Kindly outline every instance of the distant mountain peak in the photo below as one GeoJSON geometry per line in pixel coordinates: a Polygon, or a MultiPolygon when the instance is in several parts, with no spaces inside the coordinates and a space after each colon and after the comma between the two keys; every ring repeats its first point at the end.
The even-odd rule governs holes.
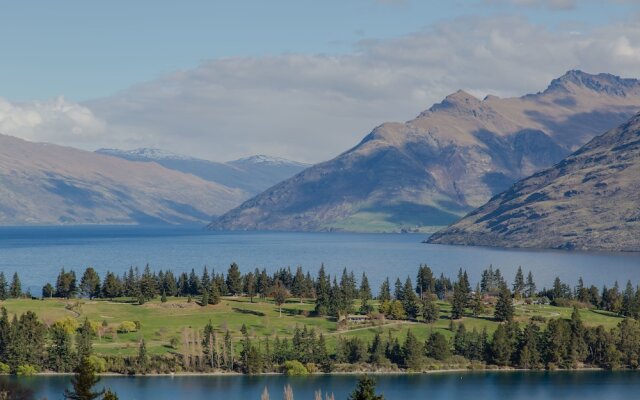
{"type": "Polygon", "coordinates": [[[231,164],[254,164],[283,165],[287,165],[308,166],[308,164],[303,163],[279,157],[274,156],[270,156],[262,154],[257,154],[259,155],[255,155],[234,160],[229,162],[231,164]]]}
{"type": "Polygon", "coordinates": [[[169,159],[178,160],[192,160],[192,157],[156,148],[138,148],[130,150],[124,150],[109,148],[103,148],[96,150],[96,153],[111,155],[122,157],[137,158],[151,160],[165,160],[169,159]]]}
{"type": "Polygon", "coordinates": [[[588,89],[593,91],[610,95],[624,97],[630,94],[632,91],[636,93],[640,92],[640,80],[629,78],[622,78],[619,76],[607,73],[591,74],[578,70],[570,70],[560,77],[552,80],[545,92],[560,91],[570,92],[573,86],[588,89]]]}

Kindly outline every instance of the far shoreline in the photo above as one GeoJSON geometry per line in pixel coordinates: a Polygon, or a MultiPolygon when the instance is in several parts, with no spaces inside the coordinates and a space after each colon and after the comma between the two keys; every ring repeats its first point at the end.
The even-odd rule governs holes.
{"type": "MultiPolygon", "coordinates": [[[[250,377],[283,376],[297,379],[330,376],[360,376],[364,375],[379,376],[408,376],[429,375],[463,373],[465,374],[510,373],[569,373],[592,372],[630,372],[635,370],[629,369],[617,369],[611,370],[595,367],[584,367],[586,368],[566,369],[531,369],[509,368],[480,368],[476,369],[462,368],[418,371],[362,371],[334,372],[324,373],[320,372],[306,375],[287,375],[283,373],[274,372],[253,374],[246,374],[234,372],[212,372],[208,373],[202,372],[153,373],[147,374],[124,374],[109,372],[96,374],[101,377],[129,377],[133,378],[150,377],[250,377]]],[[[74,376],[73,372],[41,372],[33,375],[25,376],[6,374],[0,374],[6,376],[12,376],[20,378],[57,376],[74,376]]]]}

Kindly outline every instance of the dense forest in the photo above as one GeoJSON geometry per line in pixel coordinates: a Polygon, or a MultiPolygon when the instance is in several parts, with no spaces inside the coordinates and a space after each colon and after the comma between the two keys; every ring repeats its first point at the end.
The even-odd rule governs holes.
{"type": "MultiPolygon", "coordinates": [[[[5,307],[0,310],[0,372],[27,375],[42,371],[68,372],[75,370],[82,360],[88,359],[99,373],[108,371],[129,374],[230,371],[246,373],[283,372],[294,375],[342,370],[344,365],[357,365],[364,370],[420,370],[465,365],[480,368],[492,366],[537,369],[596,367],[607,368],[637,368],[640,362],[640,292],[629,281],[622,292],[617,284],[610,288],[587,287],[580,278],[574,288],[556,278],[552,287],[539,290],[530,271],[526,276],[520,268],[512,285],[506,282],[499,269],[487,268],[473,288],[465,270],[460,270],[455,280],[443,275],[436,277],[427,265],[418,267],[415,284],[409,276],[405,281],[385,279],[374,297],[366,273],[357,281],[354,273],[345,269],[339,277],[328,275],[322,265],[316,277],[298,267],[293,273],[288,267],[269,275],[264,269],[242,274],[237,264],[231,264],[226,273],[194,272],[175,275],[170,271],[152,271],[148,265],[141,273],[133,267],[121,277],[108,271],[102,280],[94,268],[87,268],[78,281],[74,271],[61,270],[54,285],[47,283],[42,290],[42,299],[83,297],[91,299],[129,298],[140,304],[159,298],[163,303],[169,297],[184,297],[204,307],[217,304],[223,296],[246,296],[252,300],[267,299],[280,308],[287,300],[314,301],[316,310],[309,317],[333,318],[339,326],[357,315],[429,325],[440,318],[440,304],[450,305],[450,338],[434,329],[426,340],[418,340],[411,330],[402,338],[381,329],[369,343],[358,337],[340,338],[331,350],[324,335],[305,325],[296,326],[291,337],[252,337],[244,325],[241,339],[233,337],[225,327],[209,324],[199,327],[189,341],[192,350],[187,354],[178,351],[161,355],[148,354],[145,339],[140,339],[136,356],[94,354],[92,343],[100,333],[100,322],[85,319],[75,326],[66,320],[46,325],[31,311],[10,316],[5,307]],[[513,321],[516,303],[550,304],[574,308],[570,319],[533,317],[526,321],[513,321]],[[616,327],[586,326],[581,319],[581,309],[597,309],[624,317],[616,327]],[[464,317],[485,315],[489,309],[494,311],[489,317],[500,323],[494,333],[465,328],[464,317]]],[[[18,274],[14,274],[10,283],[0,272],[0,300],[24,297],[18,274]]]]}

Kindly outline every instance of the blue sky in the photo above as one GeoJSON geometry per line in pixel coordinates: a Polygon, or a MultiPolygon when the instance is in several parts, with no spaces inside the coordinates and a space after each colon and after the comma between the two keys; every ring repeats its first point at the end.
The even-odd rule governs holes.
{"type": "Polygon", "coordinates": [[[543,90],[551,80],[574,68],[593,73],[607,72],[627,77],[640,78],[640,0],[333,0],[137,1],[22,0],[2,3],[0,19],[0,132],[34,141],[50,142],[91,150],[103,147],[155,147],[219,161],[263,153],[308,162],[327,160],[359,142],[374,127],[386,121],[407,121],[459,88],[476,95],[518,96],[543,90]]]}
{"type": "Polygon", "coordinates": [[[95,2],[74,0],[53,1],[49,2],[23,0],[4,3],[0,15],[0,96],[15,101],[42,99],[62,95],[68,99],[79,101],[106,96],[139,82],[150,80],[179,69],[194,68],[202,61],[224,57],[277,55],[282,53],[325,54],[341,54],[357,51],[359,41],[375,39],[386,39],[428,29],[435,24],[461,17],[471,17],[495,15],[522,15],[532,22],[546,26],[550,29],[582,28],[586,26],[603,25],[627,17],[639,8],[631,2],[615,2],[580,0],[515,0],[511,1],[491,0],[445,1],[359,0],[185,1],[152,1],[148,0],[95,2]]]}

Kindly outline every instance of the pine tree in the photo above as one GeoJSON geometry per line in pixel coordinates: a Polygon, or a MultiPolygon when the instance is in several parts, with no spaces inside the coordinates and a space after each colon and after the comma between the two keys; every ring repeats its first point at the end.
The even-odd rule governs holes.
{"type": "Polygon", "coordinates": [[[88,319],[86,317],[83,324],[79,329],[79,331],[76,337],[76,349],[77,355],[80,361],[88,358],[92,353],[92,329],[88,319]]]}
{"type": "Polygon", "coordinates": [[[435,281],[432,270],[426,265],[420,265],[418,270],[416,286],[416,291],[419,295],[422,300],[427,295],[435,292],[435,281]]]}
{"type": "Polygon", "coordinates": [[[208,299],[209,303],[215,305],[219,303],[221,298],[221,295],[219,287],[217,283],[218,282],[212,281],[210,291],[208,299]]]}
{"type": "Polygon", "coordinates": [[[459,280],[454,286],[454,290],[452,302],[451,319],[459,319],[463,317],[467,302],[467,295],[463,285],[459,280]]]}
{"type": "Polygon", "coordinates": [[[403,348],[404,360],[404,364],[406,368],[418,371],[422,368],[424,349],[423,345],[419,342],[411,330],[408,330],[405,342],[403,348]]]}
{"type": "Polygon", "coordinates": [[[386,365],[389,361],[385,355],[385,347],[383,343],[381,335],[377,332],[373,340],[370,345],[369,350],[370,355],[369,362],[376,365],[386,365]]]}
{"type": "Polygon", "coordinates": [[[138,352],[137,363],[139,371],[143,374],[147,374],[149,367],[149,357],[147,352],[146,343],[143,337],[140,342],[138,352]]]}
{"type": "Polygon", "coordinates": [[[87,297],[91,299],[100,295],[100,279],[97,273],[94,268],[88,267],[85,271],[81,279],[80,288],[82,294],[87,297]]]}
{"type": "Polygon", "coordinates": [[[369,302],[372,298],[371,288],[370,288],[368,279],[365,273],[363,272],[359,291],[360,301],[361,299],[360,313],[365,315],[373,311],[373,306],[369,302]]]}
{"type": "Polygon", "coordinates": [[[472,301],[472,313],[474,317],[477,317],[484,313],[483,294],[482,296],[479,283],[478,285],[477,283],[475,292],[472,301]]]}
{"type": "Polygon", "coordinates": [[[73,370],[76,360],[75,356],[72,349],[72,339],[70,334],[66,331],[64,327],[58,324],[54,324],[50,329],[49,334],[51,343],[48,350],[49,364],[51,369],[60,372],[68,372],[73,370]]]}
{"type": "Polygon", "coordinates": [[[71,400],[92,400],[100,398],[103,395],[104,391],[94,392],[93,388],[100,380],[96,373],[92,363],[90,362],[88,357],[83,357],[76,369],[76,373],[72,379],[71,383],[72,385],[72,390],[65,390],[64,397],[71,400]]]}
{"type": "Polygon", "coordinates": [[[383,282],[380,289],[379,299],[381,303],[385,302],[386,301],[391,301],[390,284],[388,276],[383,282]]]}
{"type": "Polygon", "coordinates": [[[9,292],[11,298],[18,298],[22,297],[23,293],[22,292],[21,283],[18,274],[16,273],[18,272],[14,273],[10,287],[9,292]]]}
{"type": "Polygon", "coordinates": [[[4,272],[0,271],[0,301],[2,301],[6,300],[9,296],[9,295],[6,278],[4,272]]]}
{"type": "Polygon", "coordinates": [[[227,273],[226,282],[227,287],[230,295],[235,296],[242,294],[242,280],[240,271],[238,266],[235,262],[230,265],[227,273]]]}
{"type": "Polygon", "coordinates": [[[397,278],[395,284],[394,295],[394,299],[400,301],[404,300],[403,286],[399,278],[397,278]]]}
{"type": "Polygon", "coordinates": [[[349,395],[348,400],[384,400],[384,395],[376,395],[375,391],[376,385],[376,381],[372,378],[366,375],[359,379],[356,387],[353,392],[349,395]]]}
{"type": "Polygon", "coordinates": [[[500,292],[495,308],[494,316],[496,320],[501,321],[512,321],[514,313],[513,299],[509,290],[505,285],[500,292]]]}
{"type": "Polygon", "coordinates": [[[525,284],[523,272],[521,267],[519,266],[516,274],[513,286],[513,289],[514,297],[518,299],[524,294],[526,286],[525,284]]]}
{"type": "Polygon", "coordinates": [[[420,302],[418,297],[414,290],[412,282],[408,276],[402,290],[403,295],[402,304],[406,314],[411,319],[415,319],[420,313],[420,302]]]}
{"type": "Polygon", "coordinates": [[[203,290],[203,292],[200,305],[203,307],[206,307],[209,303],[209,290],[203,290]]]}
{"type": "Polygon", "coordinates": [[[108,272],[105,277],[102,287],[101,291],[103,297],[111,299],[118,297],[121,293],[121,286],[119,281],[115,274],[108,272]]]}
{"type": "Polygon", "coordinates": [[[245,290],[246,294],[250,297],[250,302],[253,303],[253,300],[256,294],[256,277],[254,273],[250,272],[246,275],[245,280],[245,290]]]}
{"type": "Polygon", "coordinates": [[[103,399],[104,400],[119,400],[119,399],[116,393],[111,391],[110,389],[107,389],[104,394],[103,399]]]}
{"type": "Polygon", "coordinates": [[[450,357],[450,350],[449,343],[446,338],[442,333],[438,332],[432,332],[428,340],[426,345],[427,351],[428,356],[437,360],[443,361],[450,357]]]}
{"type": "Polygon", "coordinates": [[[529,271],[526,282],[526,297],[529,298],[535,297],[536,293],[536,285],[533,278],[531,271],[529,271]]]}
{"type": "Polygon", "coordinates": [[[167,302],[167,298],[165,289],[162,290],[161,301],[162,303],[166,303],[167,302]]]}
{"type": "Polygon", "coordinates": [[[425,322],[429,324],[435,322],[439,319],[439,315],[440,311],[438,306],[432,297],[432,294],[429,293],[424,296],[422,303],[422,315],[425,322]]]}

